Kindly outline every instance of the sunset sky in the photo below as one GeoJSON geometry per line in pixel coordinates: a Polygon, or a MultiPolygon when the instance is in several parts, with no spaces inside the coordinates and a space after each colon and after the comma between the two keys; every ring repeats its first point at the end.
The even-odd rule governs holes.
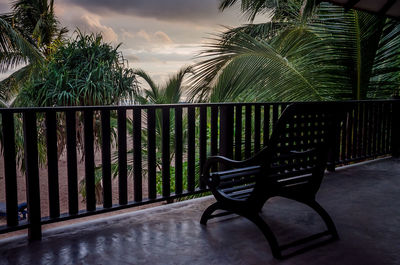
{"type": "MultiPolygon", "coordinates": [[[[221,13],[218,9],[219,0],[96,0],[55,0],[55,9],[62,26],[68,27],[71,34],[77,27],[86,32],[102,32],[105,40],[114,44],[123,43],[120,49],[132,68],[141,68],[148,72],[156,81],[161,82],[185,65],[189,65],[194,62],[193,57],[200,52],[202,46],[211,35],[222,31],[224,26],[234,27],[247,22],[238,9],[234,7],[221,13]]],[[[10,11],[10,0],[0,0],[0,13],[10,11]]]]}

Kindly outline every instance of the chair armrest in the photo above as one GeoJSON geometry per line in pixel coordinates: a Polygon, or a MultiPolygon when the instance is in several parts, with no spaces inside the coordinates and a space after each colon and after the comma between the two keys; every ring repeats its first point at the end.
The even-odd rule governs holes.
{"type": "Polygon", "coordinates": [[[217,188],[221,180],[228,178],[242,175],[246,175],[254,173],[254,170],[259,171],[261,166],[257,165],[253,166],[252,160],[250,159],[242,161],[233,160],[222,156],[210,156],[206,161],[202,171],[201,177],[204,182],[211,188],[217,188]],[[213,173],[210,174],[210,170],[213,166],[220,164],[225,166],[231,170],[226,170],[213,173]]]}

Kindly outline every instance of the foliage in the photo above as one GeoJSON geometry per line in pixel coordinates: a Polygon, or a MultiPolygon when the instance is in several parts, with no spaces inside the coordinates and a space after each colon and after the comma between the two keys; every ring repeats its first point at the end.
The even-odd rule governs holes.
{"type": "Polygon", "coordinates": [[[51,55],[43,70],[40,75],[33,78],[21,92],[17,99],[16,104],[20,106],[68,106],[101,105],[118,104],[119,100],[123,98],[131,98],[136,88],[136,82],[135,75],[131,69],[126,68],[126,62],[118,50],[119,46],[115,47],[103,42],[101,34],[94,34],[86,35],[78,31],[76,37],[62,45],[51,55]]]}
{"type": "MultiPolygon", "coordinates": [[[[0,72],[4,72],[11,68],[15,67],[16,65],[30,61],[35,65],[41,65],[43,58],[39,50],[30,42],[22,36],[20,32],[12,27],[6,20],[0,17],[0,72]]],[[[8,102],[17,92],[22,83],[25,82],[29,74],[26,74],[33,71],[31,65],[28,65],[13,74],[5,80],[0,82],[0,99],[2,102],[3,107],[8,107],[8,102]]]]}
{"type": "MultiPolygon", "coordinates": [[[[181,102],[185,76],[192,73],[191,67],[183,67],[178,73],[170,77],[164,85],[157,85],[153,79],[144,71],[140,69],[134,71],[135,74],[146,82],[149,88],[145,88],[142,86],[137,86],[133,94],[133,102],[141,104],[175,104],[181,102]]],[[[162,123],[162,115],[161,110],[156,110],[155,115],[156,152],[156,170],[157,192],[161,193],[162,180],[161,173],[162,168],[161,163],[162,123]]],[[[171,109],[170,118],[170,163],[172,163],[175,152],[175,148],[174,139],[175,141],[174,116],[171,109]]],[[[143,147],[142,151],[143,157],[143,176],[147,175],[146,165],[147,161],[147,131],[144,127],[142,130],[142,143],[143,147]]],[[[129,176],[133,176],[133,150],[129,149],[127,152],[127,170],[129,176]]],[[[114,153],[112,156],[112,174],[114,178],[118,175],[118,154],[114,153]]],[[[131,138],[133,134],[133,119],[128,117],[127,126],[127,131],[131,138]]],[[[185,141],[186,135],[186,117],[183,115],[183,141],[185,141]]],[[[142,120],[147,121],[147,113],[142,110],[142,120]]],[[[171,177],[171,190],[174,191],[174,178],[171,177]]],[[[171,167],[171,176],[174,176],[174,167],[171,167]]],[[[99,172],[101,171],[101,167],[95,169],[99,172]]]]}
{"type": "Polygon", "coordinates": [[[13,98],[17,95],[20,89],[31,75],[35,75],[41,71],[41,66],[43,62],[43,58],[47,57],[62,41],[67,29],[60,26],[54,12],[54,0],[18,0],[12,3],[10,13],[0,15],[0,26],[1,30],[0,37],[0,71],[3,72],[25,64],[22,68],[16,71],[8,77],[0,82],[0,98],[8,107],[12,102],[13,98]]]}
{"type": "MultiPolygon", "coordinates": [[[[293,0],[281,1],[241,0],[241,10],[253,20],[255,13],[264,13],[270,7],[274,6],[275,10],[271,21],[259,24],[252,24],[229,30],[217,36],[206,48],[199,57],[203,59],[195,68],[197,72],[191,91],[191,99],[217,101],[281,101],[347,99],[386,98],[399,88],[400,52],[400,26],[397,21],[354,10],[348,10],[326,3],[316,5],[315,1],[306,1],[293,0]]],[[[221,4],[222,10],[239,1],[233,0],[224,0],[221,4]]]]}
{"type": "MultiPolygon", "coordinates": [[[[118,50],[119,46],[113,48],[110,44],[104,43],[100,34],[93,34],[87,35],[78,31],[75,37],[61,45],[49,56],[40,74],[32,76],[19,94],[13,106],[74,106],[119,104],[120,100],[132,97],[137,85],[135,75],[132,70],[126,67],[126,62],[118,50]]],[[[65,118],[63,113],[58,113],[57,122],[58,152],[60,156],[63,151],[66,143],[65,118]]],[[[77,148],[83,159],[84,149],[83,116],[81,112],[76,112],[77,148]]],[[[100,112],[94,112],[93,123],[96,148],[101,145],[101,135],[100,112]]],[[[44,116],[38,115],[38,127],[39,147],[45,147],[44,116]]],[[[116,116],[111,114],[111,125],[113,132],[116,127],[116,116]]],[[[45,162],[45,148],[39,152],[41,161],[45,162]]],[[[101,182],[97,180],[96,194],[99,194],[101,182]]],[[[23,148],[18,148],[18,157],[23,157],[23,148]]],[[[113,140],[116,134],[112,133],[113,140]]],[[[21,122],[15,124],[20,126],[21,122]]],[[[82,183],[80,187],[85,187],[82,183]]]]}

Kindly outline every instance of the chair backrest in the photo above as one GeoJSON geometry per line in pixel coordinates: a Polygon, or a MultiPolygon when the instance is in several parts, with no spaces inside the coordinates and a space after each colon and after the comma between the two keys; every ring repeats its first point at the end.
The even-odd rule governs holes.
{"type": "Polygon", "coordinates": [[[256,156],[259,156],[259,161],[264,156],[264,166],[268,171],[268,178],[281,187],[292,187],[297,185],[310,184],[311,188],[317,191],[319,187],[327,163],[328,153],[336,135],[335,132],[339,123],[343,118],[346,111],[345,105],[338,105],[338,103],[326,102],[319,103],[297,103],[290,105],[285,109],[274,128],[268,146],[256,156]]]}

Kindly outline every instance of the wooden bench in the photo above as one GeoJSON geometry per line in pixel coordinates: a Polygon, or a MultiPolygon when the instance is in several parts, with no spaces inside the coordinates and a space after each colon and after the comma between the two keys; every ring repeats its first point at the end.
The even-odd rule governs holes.
{"type": "Polygon", "coordinates": [[[326,168],[329,151],[334,141],[336,129],[339,123],[344,117],[346,107],[337,103],[323,102],[325,103],[300,103],[289,105],[282,114],[275,126],[267,146],[252,157],[243,161],[235,161],[222,156],[208,157],[202,172],[202,178],[207,184],[217,201],[207,208],[202,215],[200,223],[205,225],[209,219],[233,213],[243,216],[255,224],[262,232],[269,242],[273,256],[279,259],[303,252],[308,249],[322,244],[321,238],[329,237],[323,243],[338,239],[338,234],[333,221],[325,210],[316,201],[315,196],[319,188],[326,168]],[[318,213],[327,226],[327,231],[280,246],[275,236],[269,226],[259,215],[263,206],[268,199],[275,196],[280,196],[298,201],[307,205],[318,213]],[[293,248],[295,246],[297,250],[287,255],[282,255],[282,251],[293,248]],[[217,210],[224,210],[216,214],[212,214],[217,210]],[[313,245],[309,243],[320,241],[313,245]]]}

